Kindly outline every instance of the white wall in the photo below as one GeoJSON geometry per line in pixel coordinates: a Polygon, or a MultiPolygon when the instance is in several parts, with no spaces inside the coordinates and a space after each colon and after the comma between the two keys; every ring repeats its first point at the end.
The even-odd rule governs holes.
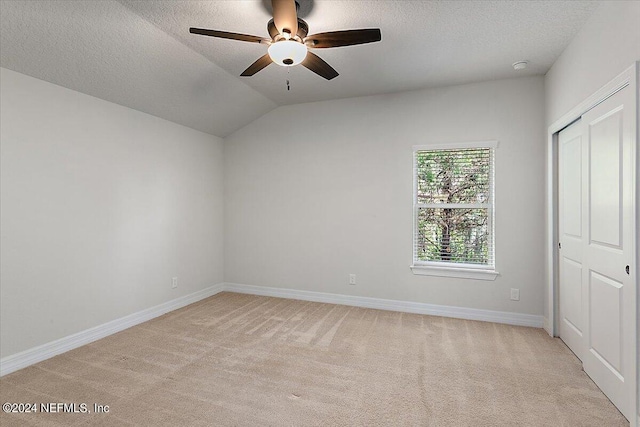
{"type": "Polygon", "coordinates": [[[640,59],[640,1],[603,1],[584,26],[557,60],[545,76],[546,123],[547,127],[619,74],[640,59]]]}
{"type": "MultiPolygon", "coordinates": [[[[556,61],[545,77],[545,107],[546,119],[545,130],[556,121],[626,69],[640,59],[640,1],[606,1],[599,6],[584,26],[556,61]]],[[[549,317],[549,302],[545,297],[544,312],[545,319],[549,317]]]]}
{"type": "Polygon", "coordinates": [[[0,80],[1,164],[1,357],[7,356],[196,291],[222,281],[223,237],[222,140],[167,121],[1,68],[0,80]],[[171,276],[179,277],[179,288],[171,289],[171,276]]]}
{"type": "Polygon", "coordinates": [[[225,282],[298,289],[541,315],[543,310],[544,154],[543,77],[531,77],[420,91],[281,107],[271,112],[225,139],[225,282]],[[500,141],[496,156],[496,267],[501,274],[494,282],[412,275],[409,267],[412,260],[412,145],[493,139],[500,141]],[[509,301],[510,287],[520,288],[521,302],[509,301]],[[348,273],[357,273],[357,286],[346,285],[348,273]]]}

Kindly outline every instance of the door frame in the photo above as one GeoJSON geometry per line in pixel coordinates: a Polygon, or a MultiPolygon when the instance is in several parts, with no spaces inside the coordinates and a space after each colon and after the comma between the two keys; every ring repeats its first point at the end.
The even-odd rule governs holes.
{"type": "MultiPolygon", "coordinates": [[[[548,308],[544,322],[544,329],[553,337],[557,337],[559,333],[559,260],[558,245],[559,241],[558,218],[559,207],[558,194],[558,135],[561,130],[577,120],[585,113],[623,89],[629,87],[632,92],[636,111],[635,124],[635,142],[633,146],[635,161],[634,184],[635,230],[636,234],[632,251],[633,259],[638,260],[638,248],[640,248],[640,184],[640,151],[638,133],[639,126],[638,89],[638,61],[632,65],[585,100],[572,109],[549,127],[547,132],[546,187],[546,234],[545,243],[546,291],[545,300],[548,308]]],[[[636,294],[636,330],[635,339],[636,350],[635,358],[636,384],[633,413],[629,427],[640,427],[640,414],[638,414],[639,398],[638,386],[640,382],[638,363],[638,353],[640,349],[640,285],[640,261],[636,261],[634,269],[636,294]]]]}

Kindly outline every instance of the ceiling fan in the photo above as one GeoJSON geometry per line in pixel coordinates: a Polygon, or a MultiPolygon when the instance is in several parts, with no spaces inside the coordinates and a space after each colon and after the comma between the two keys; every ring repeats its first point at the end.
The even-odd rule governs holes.
{"type": "Polygon", "coordinates": [[[268,45],[268,52],[253,63],[240,76],[252,76],[273,62],[282,66],[292,66],[300,64],[329,81],[338,76],[338,72],[322,59],[308,49],[316,49],[338,47],[370,43],[380,41],[381,37],[380,29],[365,29],[334,31],[308,35],[309,28],[306,22],[297,16],[298,3],[294,0],[271,0],[273,11],[273,18],[267,23],[267,29],[271,38],[214,30],[195,28],[189,28],[190,33],[195,34],[228,39],[264,44],[268,45]]]}

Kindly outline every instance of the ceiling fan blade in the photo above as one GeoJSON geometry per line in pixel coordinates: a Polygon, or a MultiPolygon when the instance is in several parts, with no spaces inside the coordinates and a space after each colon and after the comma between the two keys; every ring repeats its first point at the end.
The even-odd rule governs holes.
{"type": "Polygon", "coordinates": [[[335,70],[331,66],[318,56],[311,52],[307,52],[306,59],[300,64],[302,65],[315,73],[328,80],[330,80],[338,76],[340,74],[335,70]]]}
{"type": "Polygon", "coordinates": [[[291,35],[295,36],[298,31],[298,21],[295,0],[271,0],[272,4],[274,22],[280,34],[283,34],[288,31],[291,35]]]}
{"type": "Polygon", "coordinates": [[[307,36],[304,40],[307,46],[314,48],[328,48],[355,45],[376,42],[381,40],[381,30],[376,28],[377,29],[364,29],[337,31],[314,34],[307,36]]]}
{"type": "Polygon", "coordinates": [[[214,30],[195,28],[190,28],[189,31],[190,33],[214,37],[248,42],[263,43],[267,43],[271,41],[271,40],[262,37],[250,35],[214,30]]]}
{"type": "Polygon", "coordinates": [[[272,61],[269,54],[265,54],[248,67],[240,76],[252,76],[267,66],[272,63],[272,61]]]}

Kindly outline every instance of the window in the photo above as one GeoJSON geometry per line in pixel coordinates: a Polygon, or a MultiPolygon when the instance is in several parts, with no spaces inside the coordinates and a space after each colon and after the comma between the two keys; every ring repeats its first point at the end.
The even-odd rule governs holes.
{"type": "Polygon", "coordinates": [[[451,145],[414,146],[414,202],[413,264],[411,268],[414,274],[445,276],[494,280],[498,274],[495,270],[494,243],[494,152],[498,142],[483,142],[451,145]]]}

